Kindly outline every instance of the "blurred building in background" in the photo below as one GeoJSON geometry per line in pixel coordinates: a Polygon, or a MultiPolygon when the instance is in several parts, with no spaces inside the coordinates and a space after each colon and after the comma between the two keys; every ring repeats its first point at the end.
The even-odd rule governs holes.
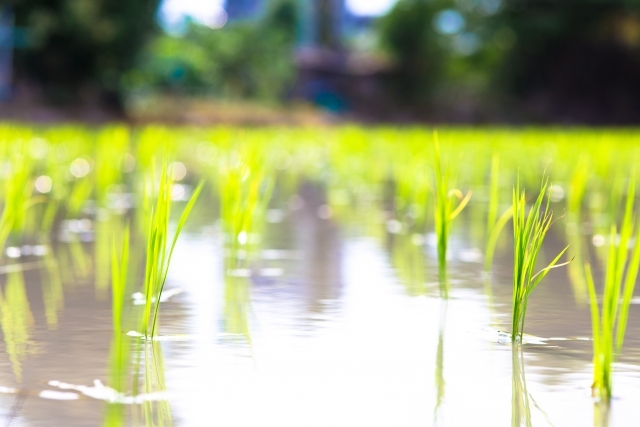
{"type": "Polygon", "coordinates": [[[303,100],[337,116],[360,120],[399,122],[608,123],[640,123],[640,2],[625,0],[303,0],[97,0],[90,2],[59,0],[9,0],[0,11],[0,97],[24,105],[26,110],[40,105],[83,112],[103,108],[123,115],[128,107],[152,96],[189,97],[215,102],[237,100],[274,105],[303,100]]]}
{"type": "Polygon", "coordinates": [[[260,13],[262,9],[264,1],[258,0],[226,0],[224,7],[228,17],[229,22],[240,20],[255,19],[260,13]]]}

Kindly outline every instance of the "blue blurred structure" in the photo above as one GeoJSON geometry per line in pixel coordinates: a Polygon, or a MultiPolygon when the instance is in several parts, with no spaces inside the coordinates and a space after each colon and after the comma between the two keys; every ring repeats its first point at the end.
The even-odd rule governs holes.
{"type": "Polygon", "coordinates": [[[14,37],[13,14],[11,9],[7,6],[0,9],[0,102],[8,100],[11,94],[12,74],[12,62],[14,43],[14,37]]]}
{"type": "Polygon", "coordinates": [[[257,18],[262,10],[263,4],[266,1],[260,0],[226,0],[224,7],[229,21],[251,20],[257,18]]]}

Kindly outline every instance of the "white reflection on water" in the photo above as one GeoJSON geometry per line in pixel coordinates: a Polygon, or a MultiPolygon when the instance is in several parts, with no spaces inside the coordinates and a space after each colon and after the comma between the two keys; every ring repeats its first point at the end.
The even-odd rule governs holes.
{"type": "MultiPolygon", "coordinates": [[[[491,342],[482,331],[492,325],[492,314],[480,289],[454,288],[446,312],[446,328],[442,338],[441,405],[435,418],[438,382],[436,364],[440,323],[440,300],[424,296],[408,297],[396,279],[383,250],[374,240],[361,238],[341,242],[340,280],[342,288],[335,300],[322,300],[324,312],[310,312],[305,300],[290,292],[267,298],[255,291],[250,314],[251,346],[225,341],[221,324],[223,293],[221,251],[216,243],[185,236],[178,246],[170,275],[170,283],[186,290],[181,298],[189,306],[179,332],[195,337],[191,342],[167,343],[167,385],[176,425],[265,426],[473,426],[484,425],[507,426],[512,418],[512,353],[510,345],[491,342]]],[[[529,409],[533,426],[574,426],[593,425],[593,402],[589,396],[590,366],[583,360],[564,356],[557,348],[524,345],[524,374],[527,390],[534,403],[529,409]]],[[[612,426],[636,425],[640,418],[632,397],[638,393],[638,379],[632,367],[616,377],[616,394],[627,398],[614,400],[612,426]]]]}

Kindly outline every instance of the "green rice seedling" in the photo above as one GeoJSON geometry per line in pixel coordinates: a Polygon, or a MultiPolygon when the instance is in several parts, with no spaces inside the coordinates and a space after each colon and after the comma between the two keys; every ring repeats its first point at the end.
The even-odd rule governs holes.
{"type": "Polygon", "coordinates": [[[439,143],[437,133],[434,133],[435,173],[436,184],[435,189],[435,228],[437,239],[437,245],[440,291],[441,297],[448,298],[448,283],[446,277],[446,261],[448,241],[451,227],[451,223],[462,211],[468,203],[472,194],[470,190],[465,196],[459,189],[450,189],[450,172],[448,168],[443,168],[440,153],[439,143]],[[457,206],[453,203],[456,199],[458,202],[457,206]]]}
{"type": "Polygon", "coordinates": [[[9,171],[7,175],[4,179],[4,204],[0,221],[0,249],[3,249],[5,244],[11,233],[16,232],[21,232],[24,227],[24,222],[27,210],[33,203],[31,199],[33,185],[31,183],[32,162],[25,152],[25,144],[21,141],[15,141],[15,146],[9,147],[9,171]]]}
{"type": "Polygon", "coordinates": [[[513,214],[513,210],[511,206],[503,212],[500,216],[498,216],[500,191],[499,190],[499,172],[500,158],[498,154],[494,154],[492,160],[491,169],[490,192],[489,208],[487,216],[487,225],[488,235],[485,252],[485,271],[488,272],[491,268],[498,239],[503,229],[511,218],[513,214]]]}
{"type": "MultiPolygon", "coordinates": [[[[157,192],[155,204],[148,213],[148,229],[145,267],[144,292],[146,300],[142,317],[142,332],[147,337],[153,337],[156,333],[160,299],[166,280],[171,258],[178,238],[195,203],[203,187],[203,180],[195,189],[181,215],[171,240],[169,233],[169,221],[172,196],[173,174],[168,171],[166,159],[163,166],[159,184],[157,188],[157,192]]],[[[149,184],[153,189],[153,177],[156,175],[152,173],[149,184]]]]}
{"type": "Polygon", "coordinates": [[[394,216],[399,219],[407,223],[407,227],[424,232],[426,225],[428,206],[430,200],[429,175],[431,172],[428,167],[428,162],[423,151],[416,152],[408,149],[403,158],[399,155],[395,155],[399,158],[394,163],[393,179],[395,184],[394,203],[394,216]]]}
{"type": "MultiPolygon", "coordinates": [[[[96,134],[95,170],[94,177],[91,181],[94,185],[95,203],[97,210],[95,225],[95,281],[96,289],[99,295],[106,293],[109,280],[109,254],[111,242],[112,229],[118,226],[119,214],[124,213],[113,209],[110,205],[110,198],[117,194],[118,188],[122,186],[126,155],[128,154],[129,132],[125,127],[118,126],[105,128],[96,134]]],[[[81,206],[85,204],[86,200],[80,202],[81,206]]]]}
{"type": "Polygon", "coordinates": [[[227,254],[227,263],[225,267],[228,271],[240,268],[238,255],[241,250],[246,254],[241,258],[246,259],[251,248],[255,246],[272,192],[274,183],[269,174],[265,165],[266,160],[263,153],[256,151],[255,147],[245,149],[242,157],[238,151],[232,151],[220,166],[218,178],[222,228],[225,234],[227,254]]]}
{"type": "Polygon", "coordinates": [[[585,264],[585,274],[588,285],[591,309],[593,335],[594,367],[594,381],[592,387],[594,396],[598,397],[603,401],[610,401],[612,394],[612,365],[620,355],[623,345],[630,306],[640,265],[640,226],[637,227],[634,246],[629,260],[629,247],[634,228],[633,209],[633,200],[635,196],[635,179],[631,179],[628,188],[627,197],[622,225],[619,237],[615,226],[611,227],[608,253],[605,268],[605,275],[603,295],[601,308],[599,308],[592,272],[589,264],[585,264]]]}
{"type": "Polygon", "coordinates": [[[525,191],[520,189],[519,176],[513,192],[513,223],[514,245],[514,268],[513,291],[512,324],[511,338],[515,342],[521,342],[523,331],[528,300],[531,293],[552,268],[563,266],[569,263],[556,264],[569,247],[566,247],[543,269],[535,273],[536,262],[546,235],[552,223],[552,213],[549,207],[549,195],[543,207],[548,181],[544,179],[539,195],[527,215],[525,211],[526,207],[525,191]]]}

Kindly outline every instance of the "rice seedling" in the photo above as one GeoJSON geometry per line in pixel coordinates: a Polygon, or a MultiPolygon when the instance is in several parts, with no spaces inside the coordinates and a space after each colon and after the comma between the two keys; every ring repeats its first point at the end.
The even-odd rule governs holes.
{"type": "Polygon", "coordinates": [[[569,247],[567,245],[546,267],[535,273],[536,262],[546,235],[552,223],[553,214],[549,208],[549,195],[543,208],[544,199],[547,189],[548,180],[544,179],[537,199],[526,215],[526,207],[525,190],[520,188],[520,181],[518,176],[516,186],[513,191],[513,218],[514,252],[513,302],[512,311],[512,324],[511,339],[515,342],[521,342],[523,331],[528,300],[531,293],[545,277],[552,268],[559,267],[569,263],[556,264],[569,247]]]}
{"type": "Polygon", "coordinates": [[[485,252],[485,261],[484,268],[487,273],[491,268],[498,239],[503,229],[511,218],[513,214],[512,207],[507,208],[498,218],[499,200],[500,193],[499,190],[499,172],[500,158],[498,154],[494,154],[492,160],[491,169],[490,192],[489,208],[487,216],[487,225],[488,235],[485,252]]]}
{"type": "MultiPolygon", "coordinates": [[[[117,217],[118,213],[123,213],[126,209],[117,206],[118,200],[113,196],[118,196],[117,187],[123,183],[123,165],[129,142],[129,131],[123,127],[107,127],[96,134],[95,173],[94,179],[84,181],[91,182],[91,190],[95,190],[95,203],[97,210],[95,225],[95,261],[96,289],[99,294],[106,292],[109,279],[109,255],[112,232],[118,221],[117,217]]],[[[85,205],[86,199],[79,198],[77,203],[80,207],[85,205]]]]}
{"type": "Polygon", "coordinates": [[[620,355],[624,341],[630,306],[640,265],[640,226],[636,225],[637,227],[634,246],[629,260],[629,248],[634,228],[633,210],[635,191],[635,176],[629,183],[622,224],[619,236],[615,225],[610,228],[608,254],[606,260],[604,286],[601,309],[598,305],[598,301],[592,271],[589,264],[585,264],[585,274],[588,286],[591,310],[593,337],[593,364],[594,380],[592,386],[593,395],[604,401],[609,401],[612,396],[612,366],[620,355]]]}
{"type": "Polygon", "coordinates": [[[436,186],[435,191],[435,228],[437,239],[437,249],[440,289],[440,293],[443,298],[448,298],[448,283],[446,277],[446,262],[448,242],[452,222],[466,206],[471,198],[472,193],[470,190],[465,196],[459,189],[450,189],[450,170],[442,165],[438,137],[437,133],[434,133],[435,173],[436,186]],[[455,200],[459,201],[457,205],[453,204],[455,200]]]}
{"type": "Polygon", "coordinates": [[[236,151],[232,151],[220,166],[218,178],[222,227],[226,237],[227,261],[225,268],[229,271],[243,267],[238,264],[241,258],[246,259],[250,249],[257,243],[265,212],[272,193],[274,183],[266,169],[264,155],[254,149],[248,149],[243,157],[236,151]],[[238,257],[240,250],[244,251],[244,256],[238,257]]]}
{"type": "Polygon", "coordinates": [[[33,185],[30,185],[31,177],[32,163],[25,152],[25,144],[21,141],[15,141],[16,146],[10,148],[8,153],[9,161],[9,170],[4,179],[4,204],[0,221],[0,249],[3,249],[5,244],[11,233],[16,232],[21,232],[24,226],[25,215],[27,210],[33,203],[31,199],[33,185]]]}
{"type": "MultiPolygon", "coordinates": [[[[143,334],[147,337],[152,337],[156,335],[160,299],[166,280],[171,258],[178,238],[195,203],[202,189],[204,182],[200,182],[193,192],[184,209],[178,221],[172,238],[170,240],[169,229],[170,210],[172,199],[173,174],[168,170],[166,159],[163,164],[160,180],[157,190],[155,205],[150,210],[148,214],[148,227],[144,283],[144,292],[146,300],[141,321],[143,334]]],[[[149,185],[153,189],[153,177],[156,175],[152,173],[149,185]]]]}

